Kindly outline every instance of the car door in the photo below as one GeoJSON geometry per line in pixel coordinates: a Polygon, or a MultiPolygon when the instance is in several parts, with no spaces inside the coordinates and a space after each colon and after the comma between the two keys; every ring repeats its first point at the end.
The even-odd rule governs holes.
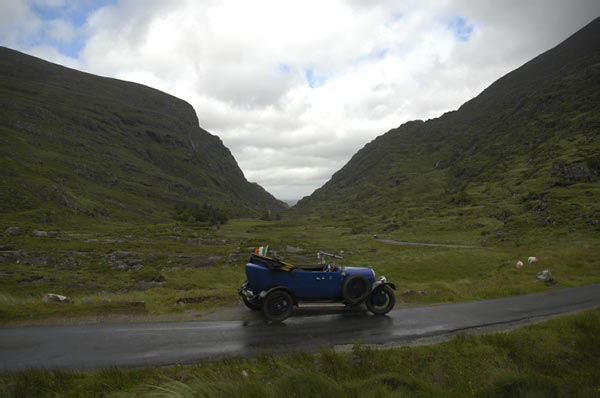
{"type": "Polygon", "coordinates": [[[293,271],[294,286],[293,290],[298,297],[305,298],[336,298],[341,296],[341,280],[342,276],[340,271],[327,272],[317,271],[309,271],[297,269],[293,271]]]}

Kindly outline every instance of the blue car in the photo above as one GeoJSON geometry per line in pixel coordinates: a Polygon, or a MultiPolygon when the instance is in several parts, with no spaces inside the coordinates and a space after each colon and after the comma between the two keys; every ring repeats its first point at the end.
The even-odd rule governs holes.
{"type": "Polygon", "coordinates": [[[323,264],[311,265],[292,265],[269,257],[253,254],[245,267],[247,279],[238,291],[246,306],[253,310],[261,310],[267,320],[278,322],[285,320],[299,302],[339,302],[348,305],[357,305],[364,302],[372,314],[383,315],[390,311],[395,303],[395,285],[382,276],[377,279],[371,267],[349,267],[343,265],[343,257],[319,251],[318,256],[323,264]]]}

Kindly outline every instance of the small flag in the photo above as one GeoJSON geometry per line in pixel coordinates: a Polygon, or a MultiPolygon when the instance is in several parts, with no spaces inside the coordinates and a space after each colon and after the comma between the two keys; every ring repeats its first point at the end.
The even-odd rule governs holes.
{"type": "Polygon", "coordinates": [[[258,247],[255,249],[255,253],[263,257],[267,255],[268,248],[268,244],[267,246],[262,246],[258,247]]]}

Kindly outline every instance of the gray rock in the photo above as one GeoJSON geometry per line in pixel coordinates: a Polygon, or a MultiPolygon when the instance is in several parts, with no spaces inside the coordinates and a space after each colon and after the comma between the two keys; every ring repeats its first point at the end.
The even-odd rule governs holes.
{"type": "Polygon", "coordinates": [[[133,265],[141,263],[142,261],[141,259],[132,257],[127,257],[122,260],[124,261],[129,265],[133,265]]]}
{"type": "Polygon", "coordinates": [[[16,250],[8,250],[10,251],[5,251],[1,253],[0,254],[0,263],[14,263],[18,262],[21,258],[21,252],[16,250]]]}
{"type": "Polygon", "coordinates": [[[72,304],[75,302],[71,298],[57,294],[51,293],[50,293],[43,297],[42,301],[46,303],[57,303],[68,304],[72,304]]]}
{"type": "Polygon", "coordinates": [[[287,253],[300,253],[304,252],[304,249],[287,245],[285,249],[287,253]]]}
{"type": "Polygon", "coordinates": [[[126,302],[126,304],[132,307],[145,307],[145,301],[134,301],[130,302],[126,302]]]}
{"type": "Polygon", "coordinates": [[[49,236],[48,232],[46,231],[39,230],[35,230],[34,232],[33,230],[33,235],[39,237],[45,237],[49,236]]]}
{"type": "Polygon", "coordinates": [[[114,269],[125,270],[129,269],[128,268],[127,264],[121,261],[117,261],[113,263],[111,267],[114,269]]]}
{"type": "Polygon", "coordinates": [[[188,266],[193,268],[204,267],[212,266],[214,263],[222,258],[221,256],[196,256],[191,259],[191,260],[188,266]]]}
{"type": "Polygon", "coordinates": [[[135,285],[134,289],[138,291],[143,291],[151,288],[154,287],[155,283],[156,282],[141,281],[137,281],[135,285]]]}
{"type": "Polygon", "coordinates": [[[30,256],[32,257],[27,257],[23,259],[22,263],[29,264],[35,266],[49,265],[54,264],[56,263],[56,259],[52,257],[46,256],[38,256],[40,257],[30,256]]]}
{"type": "Polygon", "coordinates": [[[127,271],[140,271],[143,267],[144,269],[144,265],[142,264],[138,264],[131,266],[131,268],[127,271]]]}
{"type": "Polygon", "coordinates": [[[54,281],[54,279],[48,277],[42,276],[32,276],[31,278],[19,281],[18,284],[21,285],[43,285],[48,284],[54,281]]]}
{"type": "Polygon", "coordinates": [[[138,254],[136,252],[128,251],[122,251],[118,250],[110,253],[109,256],[114,259],[125,259],[123,258],[134,256],[138,254]]]}
{"type": "Polygon", "coordinates": [[[549,270],[543,270],[537,274],[536,279],[541,281],[548,285],[556,284],[556,282],[551,273],[549,270]]]}
{"type": "Polygon", "coordinates": [[[19,227],[15,226],[16,227],[9,227],[5,229],[5,233],[9,235],[21,235],[25,232],[19,227]]]}

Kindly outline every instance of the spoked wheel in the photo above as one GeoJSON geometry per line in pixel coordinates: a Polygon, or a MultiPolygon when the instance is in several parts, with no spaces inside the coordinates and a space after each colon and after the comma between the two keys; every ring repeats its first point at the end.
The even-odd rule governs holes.
{"type": "Polygon", "coordinates": [[[382,315],[387,313],[394,307],[395,303],[395,296],[393,290],[388,286],[384,285],[375,289],[366,300],[366,303],[368,310],[377,315],[382,315]]]}
{"type": "Polygon", "coordinates": [[[292,312],[294,303],[290,294],[282,290],[277,290],[270,293],[265,299],[262,307],[263,313],[266,319],[275,322],[280,322],[286,319],[292,312]]]}
{"type": "Polygon", "coordinates": [[[256,303],[250,302],[247,298],[243,296],[242,299],[244,303],[248,308],[252,310],[257,311],[261,310],[261,305],[256,303]]]}
{"type": "Polygon", "coordinates": [[[346,304],[353,305],[359,303],[365,299],[368,295],[370,291],[371,287],[370,283],[367,278],[361,275],[350,275],[345,281],[342,288],[342,295],[344,300],[346,304]]]}

